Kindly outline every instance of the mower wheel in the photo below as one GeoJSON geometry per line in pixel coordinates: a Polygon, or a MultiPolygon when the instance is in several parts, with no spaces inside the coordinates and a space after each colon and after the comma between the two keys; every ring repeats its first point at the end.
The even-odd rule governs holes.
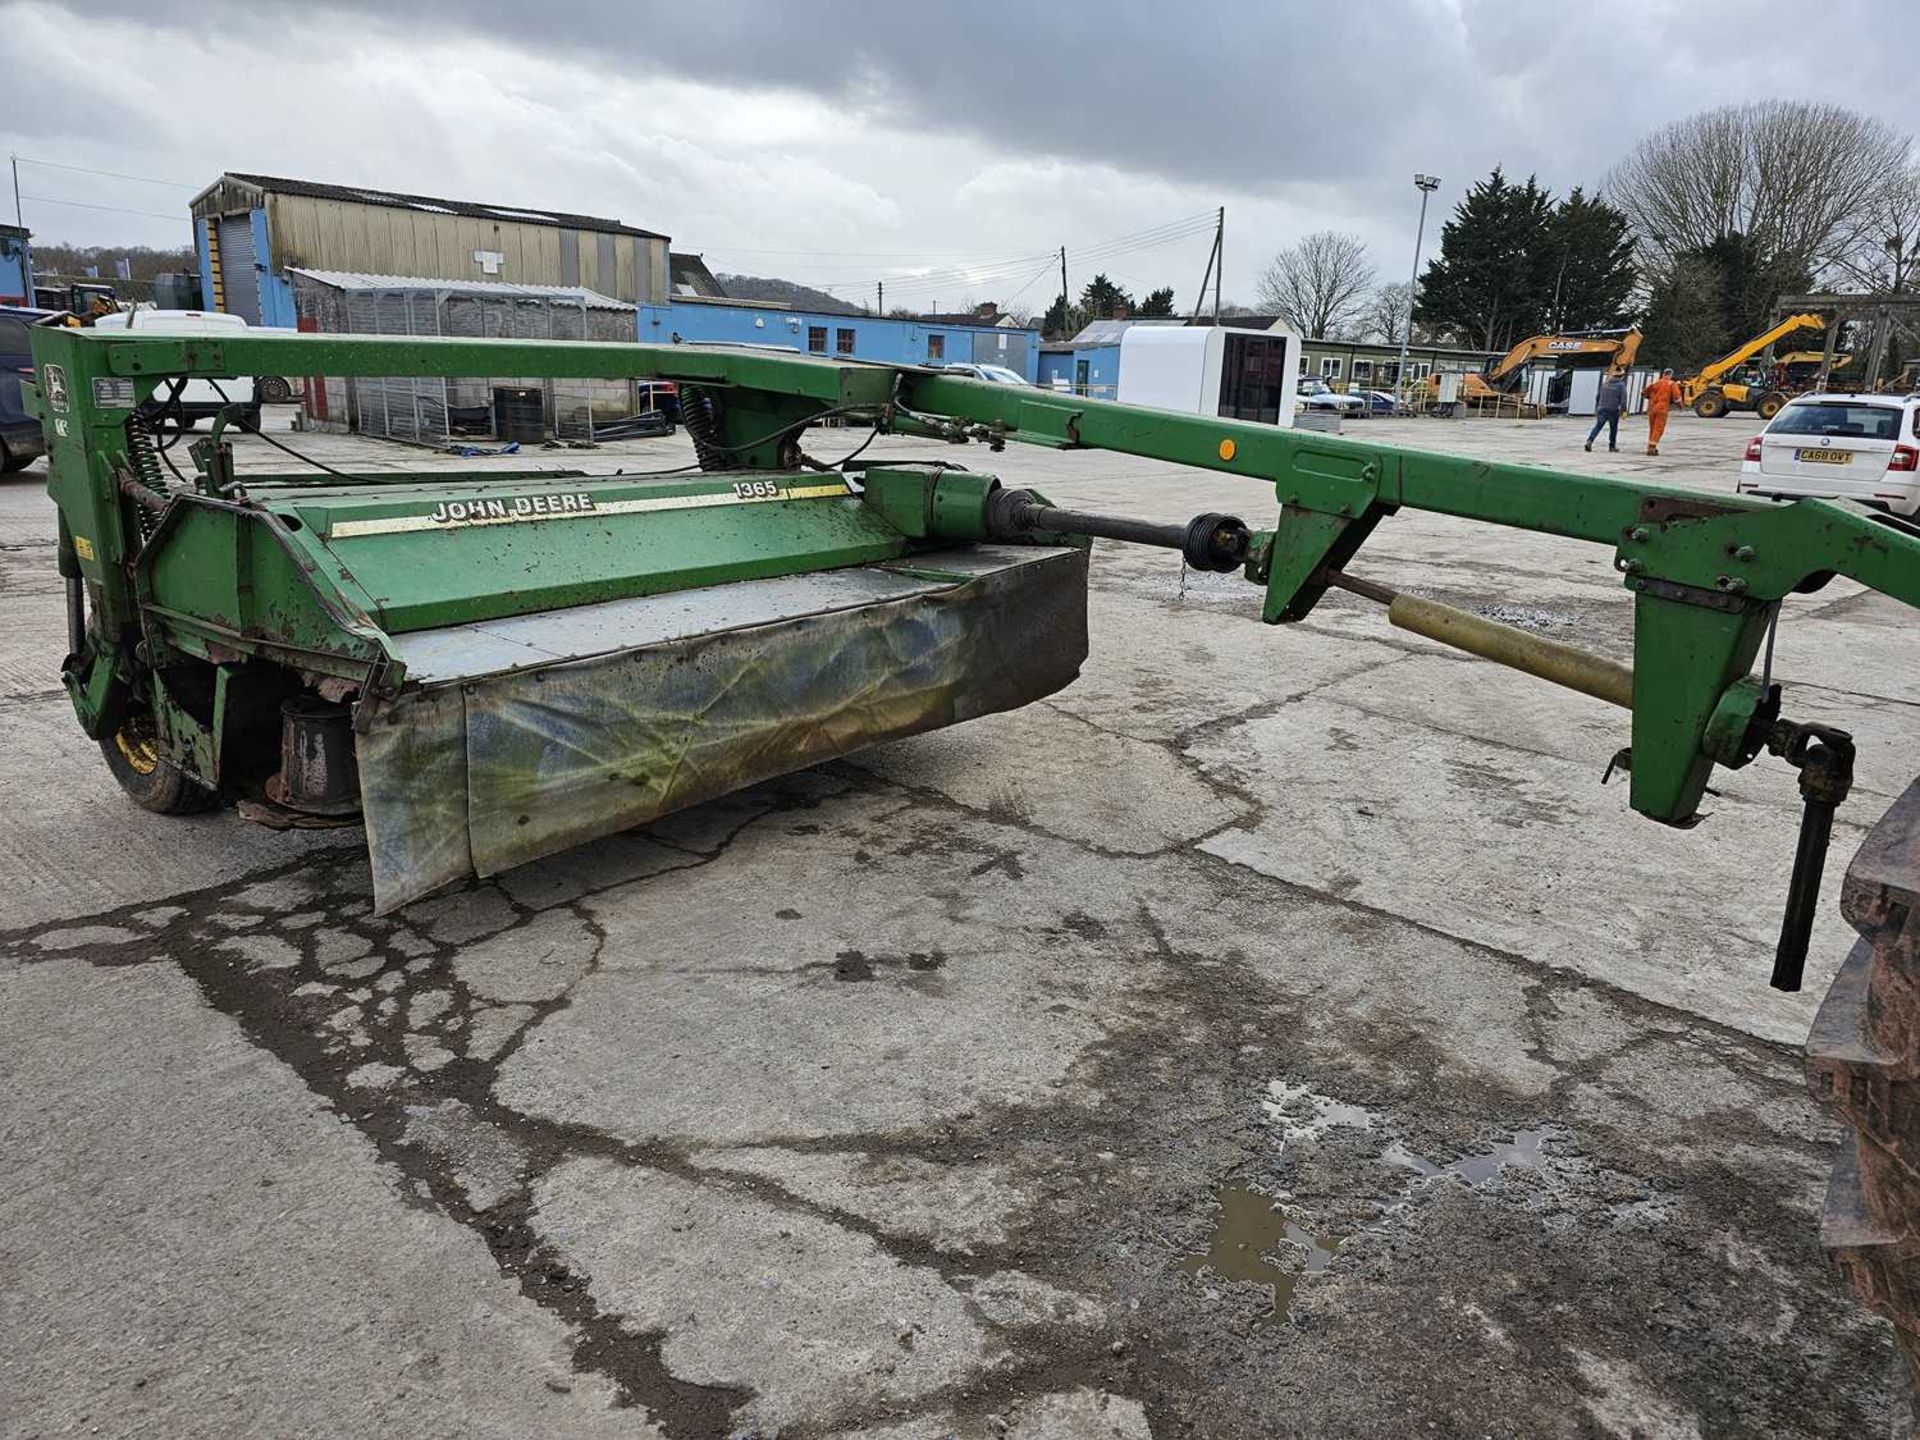
{"type": "Polygon", "coordinates": [[[218,796],[197,783],[160,754],[151,716],[143,714],[130,715],[115,734],[99,742],[109,769],[118,784],[141,808],[162,815],[185,815],[204,812],[218,807],[218,796]]]}

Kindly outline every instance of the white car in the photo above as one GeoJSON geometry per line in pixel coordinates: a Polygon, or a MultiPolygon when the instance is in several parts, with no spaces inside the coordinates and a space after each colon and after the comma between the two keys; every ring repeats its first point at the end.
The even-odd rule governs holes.
{"type": "Polygon", "coordinates": [[[1852,499],[1908,517],[1920,512],[1920,395],[1823,393],[1797,397],[1781,408],[1746,448],[1738,485],[1739,491],[1774,498],[1820,497],[1852,499]]]}
{"type": "Polygon", "coordinates": [[[1363,415],[1370,412],[1373,404],[1364,392],[1335,392],[1329,388],[1320,390],[1305,397],[1302,403],[1309,409],[1332,410],[1345,415],[1363,415]]]}
{"type": "Polygon", "coordinates": [[[995,383],[1023,386],[1029,384],[1022,375],[1005,366],[982,363],[954,363],[944,367],[946,372],[995,383]]]}
{"type": "MultiPolygon", "coordinates": [[[[260,387],[254,376],[218,380],[186,380],[174,395],[171,385],[164,396],[157,387],[142,401],[141,412],[164,424],[190,429],[200,420],[216,416],[231,403],[246,406],[247,428],[259,429],[260,387]]],[[[97,330],[121,330],[148,335],[242,337],[251,329],[242,317],[220,312],[182,311],[146,307],[99,316],[93,323],[97,330]]]]}

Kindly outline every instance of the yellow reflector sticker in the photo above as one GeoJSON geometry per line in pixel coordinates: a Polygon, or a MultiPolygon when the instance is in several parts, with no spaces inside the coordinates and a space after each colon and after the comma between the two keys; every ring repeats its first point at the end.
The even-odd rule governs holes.
{"type": "Polygon", "coordinates": [[[90,561],[95,559],[95,550],[91,540],[87,537],[77,535],[72,538],[76,555],[81,559],[90,561]]]}
{"type": "Polygon", "coordinates": [[[1223,438],[1218,444],[1218,456],[1224,461],[1231,461],[1237,453],[1237,444],[1232,438],[1223,438]]]}

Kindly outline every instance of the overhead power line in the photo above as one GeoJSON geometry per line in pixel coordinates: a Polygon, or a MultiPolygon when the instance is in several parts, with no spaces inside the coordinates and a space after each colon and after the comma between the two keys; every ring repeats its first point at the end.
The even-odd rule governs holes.
{"type": "MultiPolygon", "coordinates": [[[[912,275],[885,277],[887,288],[897,296],[923,298],[944,291],[1010,283],[1026,274],[1027,266],[1042,259],[1050,270],[1058,252],[1024,257],[1022,263],[990,265],[945,267],[912,275]]],[[[1067,247],[1078,262],[1098,266],[1112,258],[1173,243],[1211,232],[1218,214],[1189,217],[1079,247],[1067,247]]]]}
{"type": "Polygon", "coordinates": [[[24,194],[19,197],[24,201],[116,213],[145,216],[184,223],[188,217],[184,212],[165,213],[67,200],[24,194]]]}
{"type": "Polygon", "coordinates": [[[150,177],[47,161],[17,155],[12,157],[18,163],[37,167],[112,178],[173,188],[198,191],[204,186],[157,179],[150,177]]]}
{"type": "MultiPolygon", "coordinates": [[[[920,252],[856,252],[828,250],[758,250],[715,246],[704,252],[714,255],[762,253],[818,257],[815,262],[800,268],[805,282],[819,289],[848,288],[864,292],[875,279],[884,279],[889,290],[902,297],[931,296],[938,292],[1011,282],[1024,276],[1032,266],[1053,263],[1058,252],[984,252],[980,260],[958,261],[952,258],[965,252],[936,250],[920,252]],[[863,256],[877,260],[891,254],[937,259],[945,263],[913,273],[901,273],[901,268],[840,261],[842,256],[863,256]],[[890,268],[895,272],[889,275],[875,273],[890,268]]],[[[1215,226],[1215,211],[1178,218],[1079,246],[1069,245],[1070,252],[1092,265],[1107,258],[1176,242],[1208,232],[1215,226]]]]}

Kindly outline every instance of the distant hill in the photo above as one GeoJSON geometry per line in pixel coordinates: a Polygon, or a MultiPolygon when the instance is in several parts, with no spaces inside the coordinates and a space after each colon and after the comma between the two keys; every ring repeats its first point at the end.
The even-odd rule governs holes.
{"type": "Polygon", "coordinates": [[[856,315],[866,313],[862,306],[851,304],[826,292],[783,279],[720,273],[716,277],[729,298],[782,303],[797,309],[836,314],[856,315]]]}

